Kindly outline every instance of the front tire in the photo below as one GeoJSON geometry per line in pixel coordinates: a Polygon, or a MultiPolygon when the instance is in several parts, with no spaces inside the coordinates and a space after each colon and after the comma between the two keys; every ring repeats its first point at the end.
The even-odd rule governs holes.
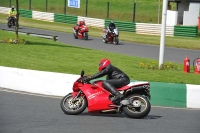
{"type": "Polygon", "coordinates": [[[85,34],[85,40],[88,40],[88,32],[83,33],[85,34]]]}
{"type": "Polygon", "coordinates": [[[116,45],[119,43],[118,36],[116,36],[115,38],[114,36],[113,43],[116,45]]]}
{"type": "Polygon", "coordinates": [[[74,33],[74,38],[77,39],[78,39],[78,35],[77,37],[76,33],[74,33]]]}
{"type": "Polygon", "coordinates": [[[149,113],[151,109],[151,105],[148,99],[141,95],[131,95],[127,98],[130,102],[130,104],[126,106],[123,107],[124,114],[128,117],[133,118],[140,119],[146,117],[149,113]]]}
{"type": "Polygon", "coordinates": [[[81,113],[85,110],[87,105],[87,101],[85,97],[78,97],[76,101],[72,102],[72,98],[73,98],[72,94],[67,94],[69,95],[64,96],[62,100],[61,101],[60,105],[62,110],[65,114],[72,115],[76,115],[81,113]]]}
{"type": "Polygon", "coordinates": [[[109,43],[108,42],[106,38],[103,38],[103,42],[105,43],[109,43]]]}
{"type": "Polygon", "coordinates": [[[10,27],[12,26],[10,22],[7,23],[8,28],[12,28],[10,27]]]}

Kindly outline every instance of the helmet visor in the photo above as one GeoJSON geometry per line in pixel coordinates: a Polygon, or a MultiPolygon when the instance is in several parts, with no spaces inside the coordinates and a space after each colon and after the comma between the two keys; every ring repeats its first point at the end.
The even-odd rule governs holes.
{"type": "Polygon", "coordinates": [[[99,62],[99,67],[103,65],[103,62],[101,62],[100,64],[99,62]]]}

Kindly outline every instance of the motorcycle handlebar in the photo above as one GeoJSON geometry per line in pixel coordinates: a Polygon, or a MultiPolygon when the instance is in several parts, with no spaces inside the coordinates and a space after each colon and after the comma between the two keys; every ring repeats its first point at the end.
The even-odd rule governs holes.
{"type": "Polygon", "coordinates": [[[86,82],[86,77],[88,76],[83,76],[82,78],[81,76],[81,81],[80,81],[82,84],[89,83],[91,82],[87,81],[86,82]]]}

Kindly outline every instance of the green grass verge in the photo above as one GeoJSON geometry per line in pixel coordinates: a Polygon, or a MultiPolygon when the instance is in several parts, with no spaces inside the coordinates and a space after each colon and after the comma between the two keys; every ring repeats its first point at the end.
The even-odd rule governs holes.
{"type": "MultiPolygon", "coordinates": [[[[87,74],[93,74],[97,72],[98,68],[98,63],[100,59],[108,57],[112,62],[112,63],[120,68],[129,75],[131,79],[136,80],[141,80],[157,82],[185,83],[192,84],[200,84],[199,79],[200,79],[200,75],[191,73],[187,74],[183,73],[183,68],[182,64],[172,64],[178,67],[178,70],[162,70],[142,69],[140,65],[142,63],[147,63],[152,64],[152,62],[157,62],[157,61],[149,59],[142,58],[107,52],[96,50],[72,46],[68,44],[65,44],[46,39],[25,35],[19,34],[19,38],[31,42],[28,44],[10,44],[0,43],[0,66],[4,66],[20,68],[37,70],[46,71],[66,73],[75,74],[80,74],[80,72],[83,68],[87,74]]],[[[0,39],[15,38],[15,33],[0,30],[0,39]]]]}
{"type": "MultiPolygon", "coordinates": [[[[72,29],[73,25],[61,23],[54,22],[50,22],[35,20],[27,18],[24,18],[20,17],[19,20],[19,25],[22,26],[32,27],[37,28],[50,30],[64,32],[73,34],[72,33],[72,29]]],[[[200,50],[200,37],[196,38],[182,37],[166,37],[165,42],[165,46],[171,47],[182,48],[198,50],[200,50]]],[[[137,34],[129,32],[124,32],[120,31],[120,35],[119,37],[120,41],[125,41],[137,43],[149,44],[156,45],[160,45],[160,36],[146,35],[137,34]]],[[[89,36],[102,37],[101,35],[102,33],[102,29],[100,29],[89,27],[89,36]]],[[[7,15],[3,14],[0,14],[0,23],[4,23],[5,25],[7,22],[7,18],[6,20],[7,15]]]]}

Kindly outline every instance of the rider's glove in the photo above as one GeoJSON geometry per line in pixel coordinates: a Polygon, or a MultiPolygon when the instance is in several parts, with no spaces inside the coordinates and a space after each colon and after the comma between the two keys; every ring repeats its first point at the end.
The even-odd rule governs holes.
{"type": "Polygon", "coordinates": [[[89,82],[91,80],[91,76],[86,76],[85,79],[86,82],[89,82]]]}

